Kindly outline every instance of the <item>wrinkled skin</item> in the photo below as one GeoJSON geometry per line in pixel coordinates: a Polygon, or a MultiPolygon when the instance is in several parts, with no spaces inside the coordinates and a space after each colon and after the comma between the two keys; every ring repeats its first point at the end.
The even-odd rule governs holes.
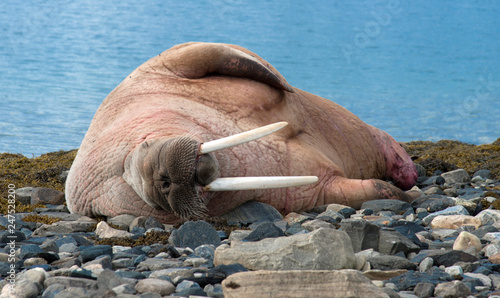
{"type": "Polygon", "coordinates": [[[218,216],[252,199],[270,204],[282,212],[303,211],[319,205],[337,203],[359,208],[364,201],[380,199],[412,200],[400,189],[407,190],[413,186],[417,176],[414,164],[401,146],[385,132],[366,124],[350,112],[333,102],[290,86],[280,74],[265,61],[250,51],[234,45],[190,43],[176,46],[149,60],[129,75],[104,101],[96,113],[68,176],[66,187],[66,198],[70,211],[91,216],[127,214],[153,216],[164,222],[175,222],[182,219],[218,216]],[[319,177],[319,182],[305,186],[279,189],[208,193],[202,191],[202,187],[218,177],[279,176],[315,175],[319,177]],[[287,121],[290,125],[266,137],[245,144],[204,155],[198,155],[199,144],[280,121],[287,121]],[[396,186],[381,180],[391,180],[396,186]]]}

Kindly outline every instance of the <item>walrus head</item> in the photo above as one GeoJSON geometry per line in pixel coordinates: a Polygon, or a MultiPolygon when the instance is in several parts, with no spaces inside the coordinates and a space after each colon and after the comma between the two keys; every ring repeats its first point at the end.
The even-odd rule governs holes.
{"type": "Polygon", "coordinates": [[[219,178],[219,164],[212,152],[220,150],[257,139],[276,131],[286,126],[287,122],[280,122],[217,140],[203,143],[186,136],[173,138],[148,140],[142,143],[129,154],[125,161],[123,178],[149,206],[171,212],[184,219],[201,218],[205,217],[208,211],[206,206],[209,199],[207,192],[288,187],[308,184],[316,182],[318,178],[314,176],[284,177],[251,177],[219,178]]]}

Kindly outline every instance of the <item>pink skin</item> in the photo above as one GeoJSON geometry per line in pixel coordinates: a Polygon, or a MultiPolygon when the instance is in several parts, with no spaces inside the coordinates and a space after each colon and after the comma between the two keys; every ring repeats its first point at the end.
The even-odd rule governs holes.
{"type": "Polygon", "coordinates": [[[284,189],[207,193],[209,216],[218,216],[250,200],[256,200],[270,204],[283,213],[304,211],[318,205],[337,203],[359,208],[363,202],[376,199],[391,199],[412,200],[399,187],[405,190],[413,187],[417,176],[414,164],[401,146],[385,132],[366,124],[350,112],[333,102],[295,88],[291,89],[275,69],[259,57],[245,49],[236,46],[197,44],[188,44],[175,47],[146,62],[125,79],[105,100],[97,112],[82,143],[67,180],[66,195],[70,211],[87,215],[102,215],[113,216],[124,213],[155,217],[164,222],[175,222],[181,220],[174,214],[148,206],[123,179],[124,162],[129,154],[145,140],[159,140],[182,136],[189,136],[201,143],[280,121],[287,121],[289,125],[276,133],[258,140],[214,153],[220,167],[220,177],[255,176],[316,175],[320,181],[311,185],[284,189]],[[232,63],[226,63],[218,56],[222,50],[231,54],[243,52],[252,55],[265,67],[264,74],[241,62],[238,57],[231,58],[232,63]],[[378,179],[393,180],[397,187],[378,179]],[[250,69],[251,75],[238,73],[250,69]],[[213,61],[217,61],[219,69],[214,69],[213,61]],[[223,75],[205,75],[216,73],[223,75]]]}

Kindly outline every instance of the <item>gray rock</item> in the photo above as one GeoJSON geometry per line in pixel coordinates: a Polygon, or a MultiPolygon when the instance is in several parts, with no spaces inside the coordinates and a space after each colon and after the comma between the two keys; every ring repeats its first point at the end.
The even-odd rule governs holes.
{"type": "Polygon", "coordinates": [[[93,260],[99,256],[108,255],[112,258],[113,253],[112,251],[112,247],[108,245],[96,245],[94,246],[86,247],[82,249],[80,254],[80,258],[82,262],[87,262],[93,260]]]}
{"type": "Polygon", "coordinates": [[[230,248],[226,245],[217,248],[215,252],[214,265],[227,265],[235,263],[240,263],[246,268],[253,270],[300,270],[313,269],[317,270],[326,269],[334,270],[335,269],[354,268],[355,264],[355,259],[351,241],[346,233],[338,230],[321,228],[310,233],[286,237],[272,238],[265,239],[257,242],[234,242],[230,248]]]}
{"type": "Polygon", "coordinates": [[[118,295],[123,294],[130,294],[132,295],[137,293],[134,287],[130,284],[122,284],[111,289],[111,290],[118,295]]]}
{"type": "Polygon", "coordinates": [[[62,284],[56,283],[45,288],[45,289],[43,292],[42,298],[55,298],[56,295],[66,289],[66,286],[62,284]]]}
{"type": "Polygon", "coordinates": [[[218,234],[216,230],[211,225],[204,221],[198,221],[194,222],[190,221],[185,223],[178,229],[173,231],[169,239],[169,243],[177,247],[188,247],[194,249],[199,246],[205,244],[211,244],[215,246],[219,246],[221,242],[218,234]]]}
{"type": "Polygon", "coordinates": [[[118,227],[123,230],[128,231],[131,224],[137,217],[133,215],[127,214],[123,214],[113,217],[107,219],[108,223],[118,226],[118,227]]]}
{"type": "Polygon", "coordinates": [[[321,220],[315,219],[316,220],[308,221],[302,224],[302,228],[303,227],[309,231],[318,230],[316,229],[323,228],[336,228],[332,224],[321,220]]]}
{"type": "Polygon", "coordinates": [[[65,200],[65,198],[64,193],[61,192],[57,190],[49,188],[37,187],[33,189],[31,197],[31,205],[42,204],[46,204],[59,205],[64,204],[65,200]]]}
{"type": "Polygon", "coordinates": [[[243,204],[221,216],[221,218],[226,219],[229,224],[249,224],[257,222],[267,222],[265,221],[273,222],[277,220],[282,220],[283,216],[275,208],[270,205],[263,203],[252,201],[243,204]]]}
{"type": "Polygon", "coordinates": [[[285,236],[284,232],[279,228],[271,222],[265,222],[260,224],[250,233],[250,234],[243,239],[243,241],[259,241],[266,238],[274,238],[278,237],[285,236]]]}
{"type": "Polygon", "coordinates": [[[379,233],[380,227],[368,221],[360,219],[347,219],[341,222],[341,230],[347,233],[352,241],[352,245],[354,252],[358,252],[367,249],[372,248],[378,251],[379,247],[379,233]]]}
{"type": "Polygon", "coordinates": [[[434,261],[433,259],[429,257],[426,257],[420,262],[419,267],[419,272],[423,272],[422,273],[426,272],[431,269],[434,263],[434,261]]]}
{"type": "Polygon", "coordinates": [[[16,200],[22,203],[22,204],[29,205],[31,202],[31,198],[33,190],[33,187],[24,187],[16,189],[15,193],[16,197],[16,200]]]}
{"type": "Polygon", "coordinates": [[[173,260],[154,258],[149,258],[139,263],[138,267],[137,265],[137,270],[142,271],[153,271],[171,268],[174,268],[182,266],[182,261],[180,260],[173,260]]]}
{"type": "Polygon", "coordinates": [[[49,224],[44,224],[33,232],[33,237],[38,236],[45,237],[52,236],[60,234],[66,234],[80,232],[86,232],[95,225],[96,221],[80,221],[76,220],[74,221],[61,221],[48,225],[49,224]]]}
{"type": "Polygon", "coordinates": [[[25,260],[31,258],[43,258],[49,263],[59,259],[58,255],[54,253],[50,252],[46,252],[37,245],[31,244],[21,245],[19,256],[20,259],[25,260]]]}
{"type": "Polygon", "coordinates": [[[447,184],[464,183],[469,182],[470,180],[469,174],[463,169],[459,169],[441,174],[447,184]]]}
{"type": "Polygon", "coordinates": [[[165,280],[154,278],[148,278],[146,279],[141,280],[135,285],[135,290],[139,293],[154,292],[159,294],[162,296],[166,296],[171,294],[175,292],[175,286],[170,282],[165,280]]]}
{"type": "Polygon", "coordinates": [[[480,219],[483,225],[491,225],[499,221],[500,221],[500,210],[486,209],[482,211],[475,216],[476,218],[480,219]]]}
{"type": "Polygon", "coordinates": [[[491,171],[486,169],[485,169],[477,171],[473,175],[473,177],[478,177],[478,176],[484,179],[489,179],[491,176],[491,171]]]}
{"type": "Polygon", "coordinates": [[[144,224],[144,228],[147,230],[153,228],[158,228],[162,230],[165,230],[165,228],[163,224],[159,222],[156,218],[152,217],[148,217],[145,221],[144,224]]]}
{"type": "Polygon", "coordinates": [[[208,260],[213,261],[214,256],[215,252],[215,246],[213,245],[202,245],[195,248],[194,253],[197,256],[204,258],[208,260]]]}
{"type": "Polygon", "coordinates": [[[61,291],[55,295],[55,298],[80,298],[95,297],[96,293],[96,291],[91,290],[79,287],[70,287],[61,291]]]}
{"type": "Polygon", "coordinates": [[[24,279],[39,283],[41,286],[44,282],[47,276],[47,272],[42,268],[34,268],[26,271],[20,274],[19,275],[19,279],[24,279]]]}
{"type": "Polygon", "coordinates": [[[405,256],[412,252],[416,252],[420,251],[420,247],[397,231],[385,229],[381,229],[379,232],[379,238],[378,251],[384,254],[392,255],[401,252],[403,252],[405,256]]]}
{"type": "Polygon", "coordinates": [[[416,270],[417,268],[416,264],[402,257],[386,255],[380,255],[376,256],[370,257],[366,260],[371,264],[371,268],[374,269],[384,270],[399,269],[416,270]]]}
{"type": "Polygon", "coordinates": [[[137,227],[140,228],[144,228],[145,231],[144,225],[147,218],[144,216],[138,216],[140,217],[136,217],[130,224],[129,227],[129,231],[131,231],[135,228],[137,227]]]}
{"type": "Polygon", "coordinates": [[[391,211],[395,213],[393,214],[402,214],[408,210],[412,206],[408,203],[400,200],[384,199],[382,200],[376,200],[364,202],[361,207],[361,209],[371,209],[376,213],[382,211],[391,211]]]}
{"type": "Polygon", "coordinates": [[[434,292],[434,296],[439,297],[466,297],[470,295],[471,295],[471,291],[463,282],[459,281],[452,281],[450,282],[441,283],[437,285],[436,286],[434,292]]]}
{"type": "Polygon", "coordinates": [[[435,285],[432,283],[424,282],[420,282],[415,286],[414,291],[415,295],[421,298],[425,298],[432,297],[435,289],[435,285]]]}
{"type": "Polygon", "coordinates": [[[9,285],[3,287],[1,293],[0,297],[15,297],[32,298],[36,298],[43,291],[43,287],[38,282],[34,282],[26,279],[15,281],[13,290],[9,285]]]}
{"type": "Polygon", "coordinates": [[[224,296],[222,286],[221,284],[217,284],[213,285],[211,284],[209,284],[205,286],[204,291],[207,295],[208,297],[223,298],[224,298],[224,296]]]}
{"type": "Polygon", "coordinates": [[[126,284],[130,286],[131,282],[119,276],[113,271],[109,269],[104,269],[99,275],[97,279],[97,285],[100,291],[104,292],[104,291],[113,289],[114,288],[118,286],[126,284]]]}
{"type": "Polygon", "coordinates": [[[44,286],[46,288],[52,285],[56,284],[60,284],[66,287],[66,288],[73,287],[78,287],[90,290],[96,290],[97,288],[97,282],[94,280],[86,278],[71,277],[59,276],[52,276],[45,279],[44,286]]]}

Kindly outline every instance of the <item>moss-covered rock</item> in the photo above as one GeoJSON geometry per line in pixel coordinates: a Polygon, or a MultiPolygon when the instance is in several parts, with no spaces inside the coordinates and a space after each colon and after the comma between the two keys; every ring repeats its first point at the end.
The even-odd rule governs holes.
{"type": "Polygon", "coordinates": [[[440,170],[444,172],[459,168],[465,169],[470,175],[481,169],[489,169],[492,173],[492,178],[496,179],[500,177],[500,138],[491,144],[477,145],[469,144],[457,141],[443,140],[437,142],[421,141],[410,142],[405,144],[405,148],[409,154],[413,157],[414,161],[425,167],[429,176],[436,170],[440,170]]]}

